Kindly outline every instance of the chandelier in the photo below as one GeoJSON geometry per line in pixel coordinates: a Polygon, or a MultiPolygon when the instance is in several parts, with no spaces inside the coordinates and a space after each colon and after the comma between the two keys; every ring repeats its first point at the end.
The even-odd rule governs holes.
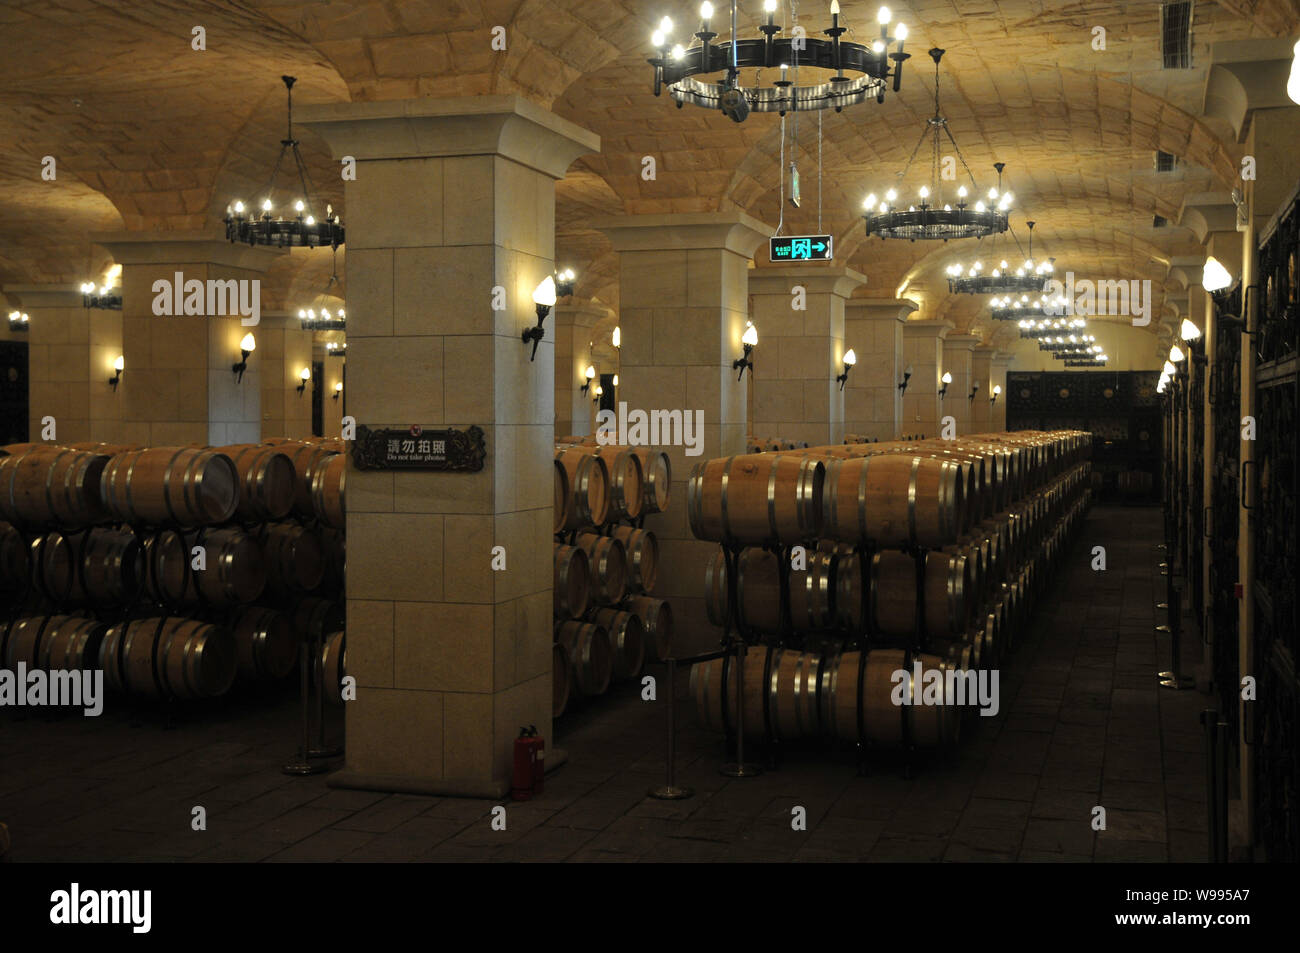
{"type": "Polygon", "coordinates": [[[1031,318],[1023,318],[1018,321],[1019,335],[1021,339],[1038,339],[1054,337],[1058,335],[1082,332],[1088,326],[1085,318],[1072,318],[1068,320],[1063,318],[1035,320],[1031,318]]]}
{"type": "Polygon", "coordinates": [[[1068,360],[1064,362],[1064,367],[1106,367],[1107,357],[1104,353],[1093,360],[1068,360]]]}
{"type": "Polygon", "coordinates": [[[15,310],[8,313],[8,321],[10,330],[14,332],[25,332],[29,330],[30,326],[30,316],[26,313],[15,310]]]}
{"type": "Polygon", "coordinates": [[[345,310],[341,305],[332,313],[324,303],[331,295],[342,298],[341,283],[337,275],[337,249],[334,249],[332,273],[325,287],[315,298],[312,307],[299,309],[298,316],[302,330],[346,330],[346,315],[345,310]]]}
{"type": "Polygon", "coordinates": [[[1067,299],[1060,295],[1050,300],[1044,292],[1037,300],[1031,300],[1028,294],[1022,294],[1016,298],[1009,296],[990,298],[991,316],[994,320],[1016,320],[1055,317],[1062,314],[1067,299]]]}
{"type": "Polygon", "coordinates": [[[99,287],[97,292],[95,282],[85,282],[79,287],[82,294],[83,307],[99,309],[122,310],[122,297],[120,289],[115,289],[107,284],[99,287]]]}
{"type": "MultiPolygon", "coordinates": [[[[947,270],[950,293],[979,294],[1013,294],[1026,292],[1036,294],[1045,291],[1054,267],[1054,258],[1036,262],[1033,253],[1033,232],[1036,222],[1028,220],[1029,238],[1029,255],[1022,265],[1013,270],[1006,259],[1002,260],[988,275],[984,275],[984,265],[982,260],[975,261],[964,270],[960,264],[952,264],[947,270]]],[[[1002,171],[1005,164],[1000,162],[994,164],[998,172],[1000,189],[1002,171]]],[[[1015,237],[1013,228],[1010,233],[1015,237]]]]}
{"type": "Polygon", "coordinates": [[[243,202],[238,200],[227,206],[225,220],[228,241],[276,247],[319,247],[328,245],[335,248],[344,243],[344,228],[331,206],[327,204],[324,220],[317,220],[313,210],[306,166],[299,149],[299,141],[292,137],[292,88],[296,77],[282,76],[288,99],[287,113],[288,117],[286,138],[281,140],[281,149],[260,203],[260,214],[248,212],[243,202]],[[287,153],[292,155],[303,196],[293,202],[293,216],[287,217],[275,214],[270,194],[287,153]]]}
{"type": "Polygon", "coordinates": [[[1040,339],[1038,343],[1039,350],[1069,355],[1075,352],[1099,353],[1103,350],[1096,342],[1095,335],[1072,335],[1060,335],[1050,338],[1040,339]]]}
{"type": "Polygon", "coordinates": [[[763,38],[739,39],[737,32],[737,0],[730,2],[731,41],[715,45],[711,42],[719,35],[709,28],[715,7],[708,0],[700,5],[700,28],[694,35],[700,44],[685,50],[680,44],[669,46],[673,25],[670,17],[664,17],[650,39],[659,54],[647,60],[654,69],[653,92],[658,97],[665,86],[680,109],[686,103],[720,111],[737,123],[745,121],[751,111],[780,113],[843,108],[873,99],[884,102],[887,79],[892,78],[895,93],[900,89],[903,62],[911,56],[903,51],[908,28],[899,22],[892,37],[888,34],[892,13],[883,5],[876,14],[881,36],[869,46],[840,40],[847,28],[841,26],[839,0],[830,3],[831,25],[824,33],[828,40],[808,36],[797,26],[792,36],[779,36],[783,28],[774,23],[777,0],[764,0],[766,22],[758,28],[763,38]],[[753,86],[741,86],[740,69],[779,69],[779,79],[760,87],[758,71],[753,86]],[[826,82],[804,85],[797,83],[801,65],[835,72],[826,82]],[[697,77],[725,70],[727,75],[719,82],[707,82],[697,77]],[[898,50],[890,54],[888,50],[896,41],[898,50]]]}
{"type": "MultiPolygon", "coordinates": [[[[867,236],[878,235],[883,239],[943,240],[978,237],[1005,232],[1009,226],[1007,213],[1014,196],[992,187],[988,193],[989,206],[981,198],[971,207],[968,200],[978,189],[973,175],[940,110],[939,63],[946,50],[934,48],[929,51],[935,65],[935,116],[928,120],[906,165],[897,177],[901,181],[906,175],[927,137],[932,138],[931,185],[921,185],[916,202],[905,209],[898,205],[896,189],[890,188],[882,201],[872,194],[863,202],[867,236]],[[955,204],[944,202],[941,174],[941,133],[947,137],[970,180],[971,190],[964,185],[957,188],[955,204]]],[[[1002,164],[998,162],[999,187],[1002,164]]]]}
{"type": "Polygon", "coordinates": [[[340,342],[330,341],[325,344],[325,353],[326,357],[331,357],[342,358],[346,356],[346,352],[347,346],[346,342],[340,342]]]}

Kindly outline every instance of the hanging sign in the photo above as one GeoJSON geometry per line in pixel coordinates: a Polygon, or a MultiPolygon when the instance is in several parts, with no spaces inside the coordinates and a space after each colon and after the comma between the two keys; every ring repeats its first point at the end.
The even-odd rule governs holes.
{"type": "Polygon", "coordinates": [[[799,261],[828,261],[832,259],[832,235],[819,235],[817,236],[788,236],[774,237],[770,239],[770,259],[773,263],[799,261]]]}
{"type": "Polygon", "coordinates": [[[472,425],[464,430],[448,429],[427,429],[417,424],[403,429],[370,427],[359,424],[352,458],[358,469],[412,469],[474,472],[482,470],[485,457],[485,435],[482,428],[472,425]]]}

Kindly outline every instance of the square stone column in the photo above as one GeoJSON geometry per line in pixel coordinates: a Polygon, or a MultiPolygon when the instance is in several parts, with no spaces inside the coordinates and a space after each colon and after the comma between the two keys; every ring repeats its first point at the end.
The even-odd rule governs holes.
{"type": "MultiPolygon", "coordinates": [[[[595,224],[611,241],[620,258],[620,317],[622,361],[619,399],[631,410],[689,411],[703,421],[702,440],[695,448],[661,444],[672,462],[672,494],[668,513],[650,516],[645,523],[659,537],[660,569],[657,595],[670,601],[674,615],[676,653],[683,656],[717,646],[718,630],[708,623],[704,605],[705,567],[717,544],[696,540],[688,527],[686,487],[693,466],[710,458],[745,452],[749,373],[741,381],[731,363],[744,353],[741,341],[748,314],[748,265],[756,247],[772,233],[762,222],[738,212],[620,217],[595,224]]],[[[766,359],[762,332],[753,356],[756,365],[766,359]]]]}
{"type": "Polygon", "coordinates": [[[941,416],[950,415],[956,420],[956,435],[959,437],[973,432],[971,424],[975,403],[981,397],[987,397],[987,382],[982,382],[973,402],[970,397],[973,381],[973,350],[980,341],[980,337],[973,335],[949,334],[944,340],[942,372],[952,373],[952,381],[941,404],[941,416]]]}
{"type": "Polygon", "coordinates": [[[845,390],[845,432],[876,440],[894,440],[901,434],[903,394],[898,386],[903,380],[904,356],[904,325],[909,314],[916,310],[916,305],[908,300],[851,299],[845,303],[845,347],[854,349],[859,363],[850,373],[845,390]]]}
{"type": "Polygon", "coordinates": [[[1008,372],[1014,359],[1013,355],[1008,353],[1000,351],[994,354],[991,364],[991,386],[1001,386],[1002,391],[996,402],[991,403],[990,409],[989,430],[993,432],[1001,432],[1007,430],[1007,407],[1009,398],[1008,389],[1008,372]]]}
{"type": "MultiPolygon", "coordinates": [[[[600,365],[590,353],[591,328],[610,314],[608,309],[587,301],[573,301],[556,306],[555,381],[555,437],[570,435],[586,436],[592,433],[594,416],[591,390],[583,391],[585,369],[590,364],[595,365],[599,375],[600,365]]],[[[591,383],[593,388],[599,381],[599,376],[591,383]]]]}
{"type": "Polygon", "coordinates": [[[753,434],[758,438],[777,437],[817,445],[842,443],[844,431],[845,393],[834,378],[843,372],[846,299],[867,280],[864,275],[845,267],[793,267],[754,269],[748,277],[752,319],[758,331],[762,358],[755,355],[754,380],[753,434]]]}
{"type": "Polygon", "coordinates": [[[126,232],[92,236],[122,267],[122,344],[126,368],[120,389],[123,422],[119,439],[153,446],[255,442],[261,437],[260,374],[255,351],[240,382],[230,369],[240,358],[239,342],[247,332],[257,337],[258,326],[242,324],[237,305],[222,299],[213,303],[215,313],[208,313],[207,281],[247,282],[248,300],[261,299],[261,276],[282,251],[229,243],[208,233],[174,233],[156,234],[126,232]],[[177,273],[186,284],[195,279],[205,286],[203,315],[156,314],[157,299],[172,295],[177,273]]]}
{"type": "Polygon", "coordinates": [[[249,362],[258,361],[261,381],[262,437],[285,437],[300,439],[312,436],[312,394],[315,387],[325,387],[325,419],[329,418],[332,401],[328,399],[333,392],[331,380],[317,381],[315,376],[299,394],[300,372],[304,366],[310,369],[313,363],[313,332],[302,328],[296,313],[271,312],[265,314],[255,334],[257,348],[249,362]]]}
{"type": "Polygon", "coordinates": [[[520,335],[538,322],[532,292],[554,270],[554,185],[577,156],[599,149],[598,137],[515,95],[314,105],[300,108],[298,119],[328,142],[335,155],[356,157],[356,179],[345,183],[347,241],[348,411],[361,427],[483,428],[487,456],[480,472],[358,469],[348,461],[348,668],[358,681],[357,699],[346,704],[346,766],[330,783],[345,786],[499,798],[509,789],[512,743],[522,725],[535,725],[551,748],[552,565],[555,320],[550,314],[536,358],[520,335]],[[505,570],[491,569],[495,546],[505,547],[505,570]]]}
{"type": "Polygon", "coordinates": [[[128,375],[124,372],[116,392],[107,382],[114,373],[114,361],[122,352],[122,311],[84,308],[81,292],[73,288],[53,285],[7,285],[5,290],[17,308],[31,317],[25,339],[29,341],[29,441],[42,442],[42,418],[55,418],[55,441],[59,443],[118,440],[128,375]]]}
{"type": "MultiPolygon", "coordinates": [[[[932,319],[921,321],[907,321],[904,325],[904,368],[911,366],[913,373],[903,394],[901,430],[903,434],[935,437],[939,435],[941,412],[938,392],[943,371],[943,339],[955,326],[950,322],[932,319]]],[[[955,393],[951,387],[948,394],[955,393]]]]}
{"type": "MultiPolygon", "coordinates": [[[[972,382],[979,382],[979,391],[971,406],[971,416],[969,424],[972,433],[984,433],[993,429],[991,425],[993,406],[990,401],[994,384],[993,359],[998,349],[985,345],[977,345],[972,349],[971,364],[972,382]]],[[[1005,396],[999,396],[1000,403],[1005,396]]]]}

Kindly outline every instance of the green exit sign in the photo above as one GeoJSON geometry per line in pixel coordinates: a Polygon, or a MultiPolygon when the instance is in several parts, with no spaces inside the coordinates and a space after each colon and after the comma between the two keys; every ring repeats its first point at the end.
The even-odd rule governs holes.
{"type": "Polygon", "coordinates": [[[833,258],[831,235],[819,235],[817,236],[794,236],[774,237],[770,239],[770,260],[775,263],[780,262],[807,261],[827,261],[833,258]]]}

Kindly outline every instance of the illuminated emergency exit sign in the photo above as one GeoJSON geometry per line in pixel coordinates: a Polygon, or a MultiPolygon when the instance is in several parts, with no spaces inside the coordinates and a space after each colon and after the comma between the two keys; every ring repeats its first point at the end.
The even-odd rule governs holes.
{"type": "Polygon", "coordinates": [[[807,261],[824,261],[832,259],[832,237],[828,235],[816,236],[792,236],[774,237],[770,239],[770,260],[775,263],[780,262],[807,261]]]}

